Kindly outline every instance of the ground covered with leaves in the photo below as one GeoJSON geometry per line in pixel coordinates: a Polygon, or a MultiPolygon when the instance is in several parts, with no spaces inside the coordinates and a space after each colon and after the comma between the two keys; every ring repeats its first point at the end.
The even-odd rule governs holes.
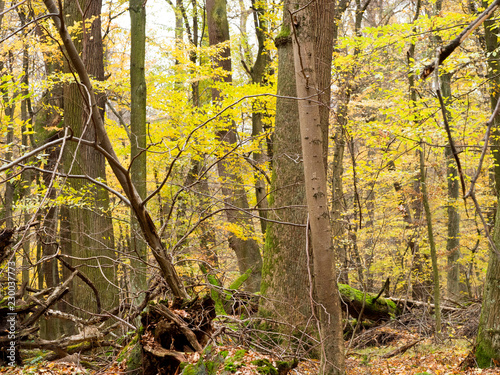
{"type": "MultiPolygon", "coordinates": [[[[346,362],[347,374],[385,375],[394,374],[423,374],[441,375],[464,374],[500,374],[500,368],[480,369],[472,367],[466,368],[471,346],[469,342],[463,339],[449,340],[439,343],[430,338],[424,339],[402,354],[396,355],[390,358],[384,358],[387,354],[410,343],[415,337],[407,336],[398,339],[388,345],[349,350],[346,362]]],[[[272,364],[275,369],[279,362],[276,358],[240,347],[217,346],[216,351],[223,359],[216,374],[237,374],[241,375],[260,374],[278,374],[278,372],[273,372],[267,364],[272,364]]],[[[76,359],[76,363],[60,362],[41,362],[21,367],[6,367],[0,368],[0,373],[8,375],[49,374],[100,374],[105,375],[126,374],[125,365],[116,362],[110,363],[103,367],[91,369],[84,368],[76,359]]],[[[296,368],[290,370],[288,374],[303,375],[319,374],[319,361],[305,360],[299,362],[296,368]]],[[[200,354],[193,353],[190,357],[190,362],[194,364],[198,363],[200,359],[200,354]]]]}
{"type": "MultiPolygon", "coordinates": [[[[450,309],[444,316],[443,332],[439,341],[434,337],[432,316],[428,312],[413,310],[381,325],[366,329],[354,329],[358,333],[346,339],[346,374],[351,375],[377,375],[406,374],[410,375],[500,374],[500,367],[481,369],[477,368],[472,353],[477,329],[480,305],[478,303],[462,309],[450,309]]],[[[304,358],[294,358],[276,345],[265,347],[265,342],[271,343],[270,336],[266,336],[266,341],[258,341],[258,337],[262,338],[262,331],[250,329],[244,325],[238,328],[219,321],[217,332],[226,332],[206,347],[203,353],[184,353],[187,360],[175,375],[248,375],[252,374],[275,375],[311,375],[319,373],[319,361],[304,358]]],[[[43,353],[22,353],[25,365],[21,367],[0,367],[0,373],[9,375],[46,374],[86,374],[99,375],[130,374],[126,366],[132,357],[133,345],[128,345],[118,354],[105,351],[71,355],[53,362],[44,361],[43,353]]],[[[234,317],[232,321],[242,321],[234,317]]]]}

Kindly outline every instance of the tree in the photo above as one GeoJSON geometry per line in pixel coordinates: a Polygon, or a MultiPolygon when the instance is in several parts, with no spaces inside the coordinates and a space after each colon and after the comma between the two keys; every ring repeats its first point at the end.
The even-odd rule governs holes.
{"type": "Polygon", "coordinates": [[[321,111],[321,94],[325,87],[324,82],[329,82],[331,62],[327,52],[333,48],[333,39],[328,27],[334,20],[335,8],[331,2],[317,1],[316,3],[300,2],[298,11],[290,12],[292,26],[292,36],[298,104],[307,206],[312,245],[314,272],[314,293],[317,305],[316,312],[319,322],[319,332],[322,345],[321,352],[321,374],[344,374],[344,350],[341,320],[342,316],[336,278],[336,265],[331,237],[331,229],[327,198],[326,167],[324,149],[328,138],[321,125],[321,113],[325,111],[324,106],[321,111]],[[319,44],[324,49],[317,49],[319,44]]]}
{"type": "MultiPolygon", "coordinates": [[[[457,201],[459,197],[459,183],[458,172],[450,144],[445,149],[445,153],[447,164],[448,214],[448,234],[446,246],[447,254],[447,265],[448,269],[447,274],[447,293],[450,298],[460,298],[460,265],[458,261],[460,257],[460,216],[457,205],[457,201]]],[[[451,86],[452,72],[444,72],[440,74],[441,91],[445,107],[448,108],[451,103],[451,86]]],[[[438,0],[435,5],[435,14],[439,14],[442,9],[442,0],[438,0]]],[[[448,109],[445,113],[447,123],[451,123],[453,119],[448,109]]],[[[441,37],[437,36],[436,40],[438,44],[442,43],[441,37]]]]}
{"type": "MultiPolygon", "coordinates": [[[[69,207],[71,226],[71,255],[85,259],[80,268],[98,288],[103,308],[107,309],[118,304],[117,291],[114,286],[115,274],[115,265],[113,260],[115,256],[113,226],[108,212],[109,204],[109,196],[107,191],[88,182],[81,178],[70,179],[70,187],[80,194],[80,199],[87,203],[82,206],[69,207]]],[[[94,125],[89,121],[91,114],[86,96],[77,82],[64,86],[64,125],[83,141],[69,143],[64,153],[65,157],[64,165],[65,173],[106,180],[105,163],[104,155],[86,142],[94,142],[99,139],[94,125]]],[[[82,56],[83,64],[88,74],[98,81],[104,81],[104,71],[103,48],[101,33],[101,1],[85,1],[66,2],[64,10],[68,26],[79,25],[78,32],[81,43],[76,44],[82,56]]],[[[88,285],[77,279],[75,287],[79,296],[73,302],[85,310],[97,312],[95,296],[88,285]]],[[[99,91],[96,95],[96,109],[102,119],[104,112],[105,96],[99,91]]],[[[73,60],[71,65],[66,67],[68,72],[73,72],[77,69],[73,60]]]]}
{"type": "MultiPolygon", "coordinates": [[[[477,362],[480,367],[490,367],[492,363],[500,361],[500,290],[497,283],[500,278],[500,254],[494,248],[490,248],[490,255],[484,287],[482,307],[478,333],[476,343],[476,356],[477,362]]],[[[498,105],[500,96],[498,89],[500,83],[500,79],[497,73],[500,67],[498,59],[494,57],[493,53],[498,49],[499,45],[497,35],[500,30],[491,15],[484,23],[484,33],[488,67],[488,77],[491,81],[490,92],[490,100],[493,120],[492,135],[499,134],[500,130],[500,116],[498,112],[498,105]]],[[[495,162],[494,166],[496,189],[498,193],[500,179],[500,161],[499,142],[498,137],[492,137],[492,156],[495,162]]],[[[500,248],[500,210],[498,210],[500,202],[500,195],[497,195],[497,208],[493,231],[493,240],[497,250],[500,248]]]]}
{"type": "MultiPolygon", "coordinates": [[[[147,194],[146,145],[146,101],[147,97],[145,74],[146,19],[146,10],[145,3],[141,0],[130,0],[129,9],[131,20],[130,89],[131,106],[130,111],[130,128],[131,160],[130,172],[131,178],[136,184],[137,191],[141,199],[145,199],[147,194]]],[[[134,276],[130,278],[132,291],[135,294],[145,290],[147,286],[146,275],[147,247],[140,233],[138,224],[133,212],[131,210],[131,243],[133,251],[133,256],[131,260],[131,272],[135,272],[134,276]]]]}
{"type": "Polygon", "coordinates": [[[262,316],[270,315],[304,328],[312,312],[310,305],[310,288],[308,276],[308,252],[305,226],[307,219],[300,135],[298,112],[298,102],[294,98],[297,92],[295,78],[290,17],[286,14],[291,8],[290,1],[285,1],[283,6],[284,12],[282,30],[275,40],[278,51],[278,67],[276,115],[273,142],[272,176],[270,190],[270,211],[268,218],[272,221],[267,224],[266,238],[263,254],[263,260],[261,293],[263,297],[259,309],[262,316]]]}
{"type": "MultiPolygon", "coordinates": [[[[233,169],[230,162],[226,158],[217,163],[219,175],[223,181],[222,188],[226,209],[226,215],[228,223],[242,225],[248,228],[252,228],[252,221],[250,216],[244,212],[249,207],[245,189],[243,188],[241,180],[233,169]]],[[[236,255],[240,273],[244,274],[248,269],[252,269],[252,273],[247,281],[247,290],[255,292],[260,289],[262,259],[257,242],[252,238],[244,239],[235,234],[231,234],[228,240],[229,245],[236,255]]],[[[210,45],[215,45],[229,41],[229,28],[225,0],[207,0],[207,21],[210,45]]],[[[237,145],[236,123],[226,120],[222,130],[218,131],[217,137],[226,151],[237,145]]],[[[226,73],[223,81],[229,84],[232,80],[231,71],[230,48],[226,47],[216,61],[215,66],[223,69],[226,73]]],[[[218,89],[212,88],[212,99],[215,104],[219,101],[221,94],[218,89]]]]}
{"type": "Polygon", "coordinates": [[[97,102],[93,87],[84,65],[66,27],[62,14],[63,10],[58,8],[52,0],[43,0],[52,18],[63,42],[64,48],[68,55],[82,84],[87,91],[89,100],[87,104],[91,117],[99,144],[97,148],[93,142],[91,144],[95,147],[105,156],[126,197],[121,195],[121,199],[132,207],[148,245],[152,248],[152,252],[160,268],[162,276],[177,300],[190,299],[171,261],[171,256],[167,253],[149,213],[138,194],[127,170],[120,163],[107,134],[97,102]]]}

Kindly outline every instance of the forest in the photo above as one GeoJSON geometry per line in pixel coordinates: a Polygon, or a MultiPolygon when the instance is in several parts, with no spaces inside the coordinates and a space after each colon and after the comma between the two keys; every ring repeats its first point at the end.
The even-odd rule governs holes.
{"type": "Polygon", "coordinates": [[[284,374],[500,374],[500,131],[500,0],[0,0],[0,374],[144,374],[149,375],[284,374]]]}

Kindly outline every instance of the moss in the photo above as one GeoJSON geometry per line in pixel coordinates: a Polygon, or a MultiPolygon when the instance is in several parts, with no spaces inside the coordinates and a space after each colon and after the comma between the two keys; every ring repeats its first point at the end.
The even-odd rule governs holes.
{"type": "Polygon", "coordinates": [[[131,350],[138,342],[139,338],[139,334],[135,334],[131,341],[122,349],[117,358],[117,362],[121,362],[126,359],[131,350]]]}
{"type": "Polygon", "coordinates": [[[238,277],[229,287],[229,289],[236,290],[238,290],[241,286],[248,278],[251,274],[253,270],[254,269],[250,268],[243,274],[238,277]]]}
{"type": "Polygon", "coordinates": [[[66,350],[67,352],[72,353],[79,351],[82,347],[86,346],[87,344],[86,342],[82,342],[77,344],[68,346],[66,350]]]}
{"type": "Polygon", "coordinates": [[[241,350],[236,351],[233,357],[227,357],[224,362],[224,370],[227,371],[231,372],[235,372],[240,368],[243,366],[242,361],[247,351],[243,349],[239,349],[241,350]]]}
{"type": "Polygon", "coordinates": [[[269,288],[269,283],[268,281],[270,277],[272,269],[271,263],[273,259],[272,255],[277,247],[276,240],[273,233],[274,232],[271,227],[273,224],[268,222],[268,227],[266,233],[263,255],[264,260],[262,266],[261,272],[262,276],[261,283],[260,292],[262,296],[265,296],[268,288],[269,288]]]}
{"type": "Polygon", "coordinates": [[[279,34],[277,35],[276,39],[282,38],[286,38],[290,36],[291,30],[289,26],[287,25],[283,25],[279,34]]]}
{"type": "Polygon", "coordinates": [[[257,366],[257,371],[259,374],[268,375],[278,375],[278,371],[272,364],[269,360],[265,359],[259,359],[251,362],[253,364],[257,366]]]}
{"type": "Polygon", "coordinates": [[[486,346],[484,340],[477,345],[475,353],[476,361],[479,368],[487,368],[491,366],[492,362],[492,358],[493,358],[495,354],[491,347],[484,347],[486,346]]]}
{"type": "Polygon", "coordinates": [[[127,373],[130,374],[137,374],[142,372],[142,350],[141,345],[137,342],[136,342],[131,351],[126,363],[127,365],[127,373]]]}
{"type": "Polygon", "coordinates": [[[375,295],[370,293],[366,293],[357,289],[351,287],[345,284],[338,284],[339,291],[343,297],[348,298],[351,302],[356,301],[361,304],[365,300],[367,305],[371,306],[375,310],[385,310],[392,318],[395,314],[399,314],[400,310],[394,302],[388,299],[381,297],[375,300],[375,295]]]}
{"type": "Polygon", "coordinates": [[[276,366],[278,370],[279,373],[287,373],[292,369],[296,368],[298,366],[298,362],[299,363],[297,358],[292,359],[294,360],[288,361],[276,361],[276,366]]]}
{"type": "MultiPolygon", "coordinates": [[[[363,301],[365,297],[365,292],[359,290],[351,287],[345,284],[338,284],[338,287],[341,294],[353,300],[363,301]]],[[[382,305],[386,305],[390,308],[396,311],[398,310],[397,305],[393,301],[380,297],[374,302],[382,305]]],[[[366,293],[366,304],[372,304],[375,297],[372,293],[366,293]]]]}

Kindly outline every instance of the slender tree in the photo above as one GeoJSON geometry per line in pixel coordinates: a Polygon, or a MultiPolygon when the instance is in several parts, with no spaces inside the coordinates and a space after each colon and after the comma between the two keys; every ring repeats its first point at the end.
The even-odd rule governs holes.
{"type": "MultiPolygon", "coordinates": [[[[146,9],[145,2],[141,0],[129,0],[129,10],[131,21],[131,42],[130,65],[131,105],[130,120],[131,164],[130,171],[132,180],[135,182],[137,191],[140,197],[144,199],[147,193],[146,142],[146,102],[147,96],[145,74],[146,19],[146,9]]],[[[132,210],[131,213],[131,244],[132,248],[131,271],[135,274],[130,277],[131,285],[131,291],[137,298],[137,293],[146,290],[147,285],[146,276],[147,246],[140,232],[140,227],[132,210]]]]}
{"type": "MultiPolygon", "coordinates": [[[[242,211],[249,208],[246,192],[238,175],[233,170],[227,158],[217,164],[219,175],[224,181],[222,185],[222,191],[225,197],[226,213],[227,219],[230,223],[242,225],[250,229],[252,225],[251,217],[242,211]]],[[[249,268],[253,270],[247,281],[247,288],[251,291],[258,291],[260,287],[262,260],[258,243],[252,238],[242,239],[232,233],[229,238],[229,245],[236,255],[238,262],[239,271],[244,274],[249,268]]],[[[226,9],[226,0],[208,0],[206,4],[207,8],[207,20],[210,46],[229,41],[229,27],[226,9]]],[[[228,120],[224,129],[217,132],[217,138],[226,147],[235,147],[237,143],[236,124],[228,120]]],[[[232,82],[230,52],[230,48],[226,47],[221,53],[215,64],[227,73],[224,78],[224,82],[232,82]]],[[[212,99],[216,104],[220,99],[221,93],[216,89],[212,89],[212,99]]]]}
{"type": "MultiPolygon", "coordinates": [[[[498,286],[498,280],[500,280],[500,255],[491,248],[489,259],[488,267],[484,286],[483,299],[478,334],[476,342],[476,358],[477,362],[480,367],[488,367],[495,363],[500,362],[500,289],[498,286]]],[[[484,23],[485,46],[488,59],[488,77],[491,83],[490,90],[490,100],[492,113],[498,104],[500,96],[498,89],[500,86],[500,77],[497,75],[500,68],[500,63],[493,53],[499,49],[498,36],[500,29],[492,14],[484,23]]],[[[491,148],[495,167],[494,167],[496,190],[499,191],[500,181],[500,144],[498,136],[500,133],[500,116],[497,111],[492,129],[491,148]]],[[[493,238],[496,248],[500,249],[500,211],[498,207],[500,203],[500,195],[497,195],[497,208],[493,231],[493,238]]],[[[488,5],[484,1],[483,6],[488,5]]]]}

